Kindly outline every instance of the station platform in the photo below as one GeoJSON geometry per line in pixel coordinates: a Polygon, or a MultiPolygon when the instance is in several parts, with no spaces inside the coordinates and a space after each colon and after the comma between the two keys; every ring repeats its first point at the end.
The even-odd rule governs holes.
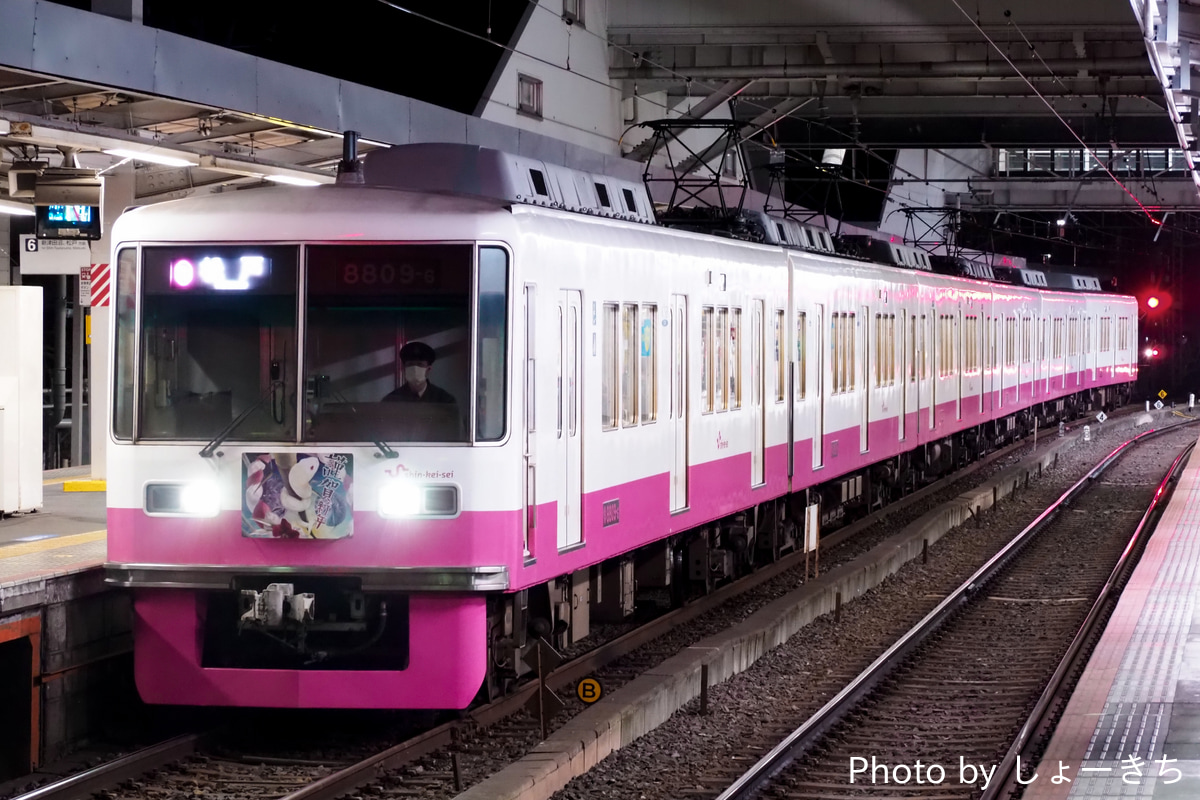
{"type": "Polygon", "coordinates": [[[1102,798],[1141,798],[1161,800],[1200,798],[1200,454],[1194,452],[1079,682],[1037,769],[1038,778],[1024,789],[1023,800],[1090,800],[1102,798]],[[1052,780],[1062,773],[1070,782],[1052,780]]]}
{"type": "Polygon", "coordinates": [[[0,614],[18,610],[34,599],[25,588],[29,583],[101,567],[106,551],[106,504],[104,491],[75,490],[77,486],[90,487],[96,484],[91,480],[87,467],[44,472],[43,507],[36,512],[13,515],[0,520],[0,614]]]}
{"type": "Polygon", "coordinates": [[[106,501],[103,482],[92,481],[87,468],[44,473],[42,508],[0,519],[0,725],[17,751],[0,760],[0,781],[27,774],[97,733],[114,716],[114,704],[137,702],[132,685],[131,644],[132,610],[128,595],[104,584],[102,567],[106,554],[106,501]]]}

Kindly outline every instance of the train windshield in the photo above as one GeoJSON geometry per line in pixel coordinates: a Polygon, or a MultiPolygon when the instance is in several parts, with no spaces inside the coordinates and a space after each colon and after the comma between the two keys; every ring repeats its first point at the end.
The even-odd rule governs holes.
{"type": "Polygon", "coordinates": [[[307,248],[308,278],[305,355],[305,438],[312,441],[469,442],[471,382],[471,282],[474,248],[464,244],[313,245],[307,248]]]}
{"type": "Polygon", "coordinates": [[[121,251],[117,269],[114,405],[114,432],[119,439],[133,438],[135,405],[137,437],[143,440],[204,440],[310,442],[465,443],[502,440],[506,432],[508,257],[504,249],[463,244],[368,244],[360,245],[143,247],[140,314],[136,306],[138,283],[136,249],[121,251]],[[298,297],[303,272],[306,294],[298,297]]]}
{"type": "Polygon", "coordinates": [[[297,258],[299,249],[293,246],[156,247],[143,249],[141,357],[140,436],[145,439],[212,439],[245,412],[232,438],[247,440],[285,440],[294,438],[296,385],[295,366],[297,258]]]}

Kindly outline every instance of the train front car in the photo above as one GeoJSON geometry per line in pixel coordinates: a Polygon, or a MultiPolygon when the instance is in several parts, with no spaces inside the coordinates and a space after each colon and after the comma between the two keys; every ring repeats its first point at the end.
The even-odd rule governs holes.
{"type": "Polygon", "coordinates": [[[510,432],[509,326],[513,260],[505,244],[512,216],[496,203],[351,186],[216,195],[139,209],[124,215],[114,227],[116,282],[112,336],[112,424],[108,455],[108,580],[134,590],[136,681],[143,699],[153,703],[283,707],[460,708],[469,704],[485,679],[488,597],[508,588],[509,566],[522,562],[520,453],[510,432]]]}

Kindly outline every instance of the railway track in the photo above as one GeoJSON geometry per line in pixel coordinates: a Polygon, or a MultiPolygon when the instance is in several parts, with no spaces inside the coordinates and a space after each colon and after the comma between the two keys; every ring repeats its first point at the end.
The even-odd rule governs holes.
{"type": "MultiPolygon", "coordinates": [[[[432,752],[470,749],[460,743],[473,730],[497,725],[512,728],[516,735],[537,741],[537,723],[520,713],[538,688],[531,682],[509,697],[473,711],[467,718],[442,724],[364,758],[229,758],[230,747],[213,747],[222,737],[217,733],[188,735],[156,746],[22,795],[13,800],[64,800],[97,794],[109,800],[120,798],[175,798],[188,793],[234,798],[285,797],[289,800],[320,800],[342,796],[365,784],[381,784],[388,794],[440,787],[446,791],[474,782],[461,776],[455,760],[448,759],[444,769],[408,771],[398,787],[395,775],[384,777],[432,752]]],[[[792,569],[804,560],[800,555],[788,557],[602,645],[560,666],[549,677],[549,688],[561,692],[583,678],[792,569]]],[[[834,546],[855,541],[855,537],[884,520],[893,522],[911,508],[915,519],[925,508],[957,494],[972,475],[1028,446],[1024,442],[986,456],[973,465],[900,500],[883,510],[852,524],[823,540],[827,560],[834,562],[834,546]]],[[[630,678],[638,671],[634,666],[625,669],[630,678]]]]}
{"type": "Polygon", "coordinates": [[[1078,675],[1140,551],[1186,453],[1180,453],[1158,486],[1136,480],[1136,473],[1116,466],[1121,457],[1162,430],[1143,434],[1115,450],[814,715],[793,731],[767,726],[760,741],[748,743],[747,751],[770,750],[720,794],[718,800],[761,798],[797,800],[835,800],[840,797],[920,797],[932,800],[1009,797],[1018,753],[1028,759],[1069,697],[1069,680],[1078,675]]]}

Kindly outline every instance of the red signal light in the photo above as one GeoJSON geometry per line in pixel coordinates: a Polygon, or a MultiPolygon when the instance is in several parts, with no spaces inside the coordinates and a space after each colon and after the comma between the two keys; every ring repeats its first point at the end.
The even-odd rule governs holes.
{"type": "Polygon", "coordinates": [[[1147,299],[1146,303],[1149,308],[1153,309],[1157,308],[1160,304],[1160,299],[1156,296],[1152,296],[1147,299]]]}

